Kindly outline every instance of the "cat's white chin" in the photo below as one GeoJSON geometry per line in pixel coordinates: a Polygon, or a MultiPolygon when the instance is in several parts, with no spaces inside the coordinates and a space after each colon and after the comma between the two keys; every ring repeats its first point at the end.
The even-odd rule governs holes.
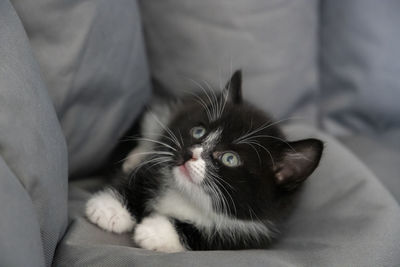
{"type": "Polygon", "coordinates": [[[187,164],[182,164],[184,165],[181,165],[177,167],[179,171],[180,175],[179,179],[180,178],[187,179],[189,181],[193,183],[195,183],[194,179],[192,178],[190,173],[189,172],[189,171],[185,165],[187,164]]]}
{"type": "Polygon", "coordinates": [[[175,166],[172,170],[172,173],[178,185],[186,187],[195,185],[196,184],[188,171],[184,166],[185,165],[181,165],[176,167],[175,166]]]}

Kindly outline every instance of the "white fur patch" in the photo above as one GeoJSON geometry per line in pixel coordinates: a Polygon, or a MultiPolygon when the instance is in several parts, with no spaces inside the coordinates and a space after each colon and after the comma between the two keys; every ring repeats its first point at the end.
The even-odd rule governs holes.
{"type": "Polygon", "coordinates": [[[203,153],[203,148],[201,147],[194,147],[192,150],[193,156],[192,154],[192,159],[186,162],[185,166],[195,183],[201,183],[201,182],[205,177],[206,168],[206,164],[204,160],[201,156],[202,151],[203,153]]]}
{"type": "MultiPolygon", "coordinates": [[[[229,236],[234,237],[237,235],[246,236],[250,238],[257,238],[260,234],[266,236],[272,237],[274,233],[274,229],[271,229],[261,222],[253,221],[246,221],[232,218],[222,214],[215,213],[212,207],[212,203],[210,197],[199,188],[198,190],[194,190],[188,195],[172,189],[168,191],[155,203],[154,208],[157,212],[166,216],[178,219],[178,220],[191,222],[199,228],[208,233],[208,235],[212,235],[214,231],[218,231],[223,232],[229,236]]],[[[273,227],[271,222],[271,227],[273,227]]]]}
{"type": "Polygon", "coordinates": [[[121,196],[117,193],[111,189],[106,189],[106,190],[99,192],[92,196],[86,204],[86,215],[89,220],[93,223],[97,225],[101,228],[107,231],[118,233],[128,232],[132,230],[136,222],[124,205],[121,201],[121,196]]]}
{"type": "MultiPolygon", "coordinates": [[[[164,131],[163,126],[168,125],[172,115],[173,111],[170,104],[163,102],[159,102],[155,101],[147,112],[145,113],[141,122],[141,135],[145,138],[156,140],[159,140],[162,133],[164,131]]],[[[154,142],[144,141],[139,141],[137,147],[129,153],[122,166],[123,173],[128,173],[132,171],[140,162],[144,158],[146,154],[143,153],[152,151],[154,146],[154,142]]],[[[179,103],[175,103],[174,102],[175,106],[179,103]]]]}
{"type": "Polygon", "coordinates": [[[134,233],[133,238],[136,244],[145,249],[169,253],[185,251],[186,250],[179,240],[179,236],[174,227],[171,223],[165,216],[154,214],[154,215],[147,217],[139,224],[137,226],[134,233]]]}
{"type": "Polygon", "coordinates": [[[176,180],[179,185],[185,187],[189,187],[193,186],[192,183],[199,184],[204,180],[206,171],[206,162],[201,158],[201,154],[203,151],[203,147],[196,147],[192,149],[193,156],[191,160],[189,160],[184,163],[184,167],[187,171],[187,173],[183,173],[179,167],[175,167],[172,169],[172,173],[176,180]],[[191,177],[187,177],[188,174],[191,177]]]}
{"type": "Polygon", "coordinates": [[[138,146],[129,153],[122,166],[122,168],[123,172],[127,174],[131,172],[141,161],[146,155],[145,153],[150,151],[152,147],[152,146],[145,142],[141,142],[139,146],[138,146]]]}
{"type": "Polygon", "coordinates": [[[197,183],[201,183],[203,180],[205,176],[206,166],[206,164],[204,160],[200,158],[200,159],[195,160],[191,160],[185,163],[186,168],[188,171],[193,180],[197,183]]]}
{"type": "Polygon", "coordinates": [[[148,112],[145,113],[141,124],[141,131],[144,136],[148,133],[156,134],[160,134],[164,131],[161,125],[167,125],[169,122],[173,113],[172,105],[177,106],[179,103],[166,103],[162,100],[158,102],[154,102],[151,106],[148,112]]]}
{"type": "Polygon", "coordinates": [[[219,141],[223,130],[221,129],[223,128],[218,128],[218,129],[214,131],[209,133],[207,137],[205,139],[203,143],[203,145],[205,148],[205,150],[211,150],[219,141]]]}
{"type": "Polygon", "coordinates": [[[164,193],[155,203],[154,208],[158,213],[178,219],[184,221],[189,221],[199,226],[210,225],[210,216],[208,216],[212,213],[211,206],[211,200],[209,196],[202,192],[200,188],[194,188],[186,195],[192,195],[189,197],[180,192],[176,190],[171,189],[164,193]]]}
{"type": "Polygon", "coordinates": [[[201,153],[203,152],[203,148],[201,147],[195,147],[192,149],[193,157],[192,155],[193,159],[201,159],[201,153]]]}

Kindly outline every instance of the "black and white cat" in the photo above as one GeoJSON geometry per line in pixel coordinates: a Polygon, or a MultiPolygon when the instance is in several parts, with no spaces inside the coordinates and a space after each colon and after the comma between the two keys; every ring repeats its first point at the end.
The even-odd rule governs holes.
{"type": "Polygon", "coordinates": [[[236,71],[222,92],[218,94],[205,90],[200,94],[185,98],[171,105],[157,105],[145,115],[142,125],[143,138],[124,163],[123,168],[127,174],[120,184],[97,193],[87,202],[86,215],[91,222],[108,231],[119,233],[133,231],[133,241],[142,248],[166,252],[176,252],[188,250],[239,249],[266,248],[277,234],[278,226],[288,213],[299,185],[312,173],[319,163],[323,148],[322,141],[315,139],[308,139],[292,142],[287,141],[280,129],[266,114],[242,100],[241,81],[241,71],[236,71]]]}

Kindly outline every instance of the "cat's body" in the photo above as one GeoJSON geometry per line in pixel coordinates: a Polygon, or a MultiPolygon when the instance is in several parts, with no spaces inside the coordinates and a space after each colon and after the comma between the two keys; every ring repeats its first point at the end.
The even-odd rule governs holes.
{"type": "Polygon", "coordinates": [[[106,230],[118,233],[134,230],[133,240],[140,246],[147,249],[168,252],[188,250],[266,248],[277,232],[277,225],[286,216],[298,185],[306,179],[318,165],[323,150],[320,140],[310,139],[294,142],[288,142],[279,128],[268,116],[251,105],[242,101],[241,90],[241,72],[236,72],[221,95],[216,95],[208,92],[181,100],[173,105],[158,105],[144,116],[142,128],[143,137],[136,148],[128,157],[123,166],[124,171],[129,174],[116,186],[97,193],[88,201],[86,212],[89,220],[106,230]]]}

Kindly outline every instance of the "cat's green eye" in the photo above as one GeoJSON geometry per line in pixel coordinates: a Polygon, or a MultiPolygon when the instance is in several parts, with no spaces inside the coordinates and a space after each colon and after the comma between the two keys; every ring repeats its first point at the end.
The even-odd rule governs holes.
{"type": "Polygon", "coordinates": [[[220,159],[223,164],[228,167],[237,167],[239,164],[240,166],[240,161],[239,157],[236,153],[232,152],[226,152],[221,155],[220,159]]]}
{"type": "Polygon", "coordinates": [[[190,132],[191,132],[191,134],[194,138],[198,139],[204,136],[206,132],[206,129],[204,127],[200,126],[195,126],[197,127],[193,127],[190,132]]]}

